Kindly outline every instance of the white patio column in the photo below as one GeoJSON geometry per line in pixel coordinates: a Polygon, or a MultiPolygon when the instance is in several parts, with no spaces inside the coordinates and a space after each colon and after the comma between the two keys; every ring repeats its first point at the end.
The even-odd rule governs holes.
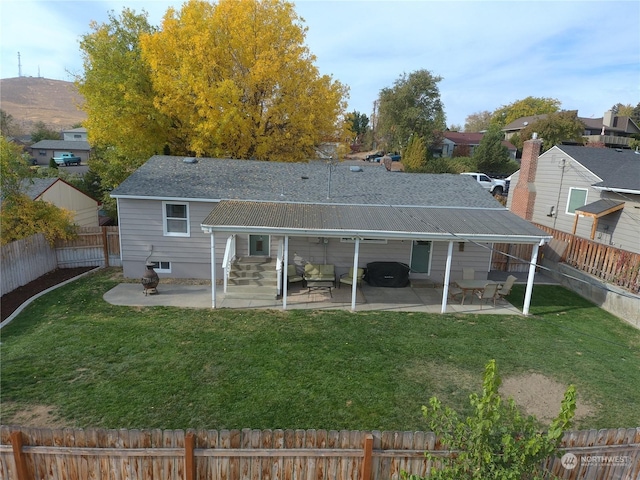
{"type": "Polygon", "coordinates": [[[288,286],[288,250],[289,236],[285,235],[284,241],[283,272],[283,294],[282,298],[283,302],[283,310],[286,310],[287,306],[288,286]]]}
{"type": "Polygon", "coordinates": [[[544,240],[541,240],[539,244],[535,244],[533,248],[532,255],[530,263],[525,296],[523,310],[523,315],[528,315],[531,299],[534,280],[535,271],[539,249],[539,247],[544,244],[544,240]]]}
{"type": "Polygon", "coordinates": [[[211,267],[212,289],[212,308],[216,308],[216,282],[217,284],[216,275],[216,269],[215,246],[215,235],[213,231],[210,231],[210,238],[211,260],[211,267]]]}
{"type": "Polygon", "coordinates": [[[447,258],[445,270],[443,290],[442,304],[441,309],[441,313],[446,313],[447,300],[448,296],[448,291],[450,280],[450,272],[452,261],[453,245],[453,241],[450,241],[448,247],[447,258]]]}
{"type": "Polygon", "coordinates": [[[356,309],[357,285],[357,277],[359,253],[359,245],[360,241],[358,236],[355,240],[354,251],[353,276],[352,281],[352,293],[351,310],[353,313],[356,309]]]}

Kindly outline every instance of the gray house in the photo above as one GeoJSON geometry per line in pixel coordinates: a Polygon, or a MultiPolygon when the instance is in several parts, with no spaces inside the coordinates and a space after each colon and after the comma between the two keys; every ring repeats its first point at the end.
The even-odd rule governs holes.
{"type": "Polygon", "coordinates": [[[631,252],[640,253],[640,155],[627,149],[595,148],[563,145],[553,147],[540,156],[541,140],[532,140],[525,143],[520,170],[512,175],[511,184],[512,188],[507,206],[514,212],[526,219],[539,224],[631,252]]]}
{"type": "MultiPolygon", "coordinates": [[[[117,200],[123,269],[125,277],[140,278],[147,262],[152,262],[161,277],[212,279],[212,306],[215,307],[215,292],[221,283],[226,292],[233,288],[228,281],[232,265],[239,258],[273,258],[272,266],[282,278],[287,269],[283,265],[295,265],[299,274],[307,263],[334,265],[336,277],[354,267],[365,268],[370,261],[400,262],[410,266],[410,279],[428,279],[445,287],[442,310],[446,310],[448,281],[462,278],[462,268],[473,267],[477,280],[486,279],[491,263],[492,243],[535,244],[532,260],[534,266],[539,246],[551,237],[505,208],[471,178],[459,175],[412,174],[390,171],[378,164],[314,161],[306,163],[286,163],[204,158],[196,159],[155,155],[115,189],[110,195],[117,200]]],[[[286,309],[287,282],[283,279],[274,287],[267,287],[272,295],[281,295],[286,309]]],[[[534,271],[531,266],[524,311],[528,310],[534,271]]],[[[355,309],[355,284],[351,309],[355,309]]]]}
{"type": "Polygon", "coordinates": [[[30,146],[32,157],[37,160],[37,163],[41,165],[48,165],[50,159],[58,155],[62,152],[69,152],[81,158],[82,163],[86,163],[90,157],[91,148],[89,144],[86,140],[42,140],[30,146]]]}

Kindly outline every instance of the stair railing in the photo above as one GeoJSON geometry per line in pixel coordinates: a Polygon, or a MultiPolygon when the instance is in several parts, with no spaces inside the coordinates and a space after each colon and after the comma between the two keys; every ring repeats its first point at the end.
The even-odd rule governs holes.
{"type": "Polygon", "coordinates": [[[223,274],[224,293],[227,293],[229,274],[230,276],[232,262],[236,260],[236,235],[234,234],[227,238],[223,260],[222,262],[223,274]]]}

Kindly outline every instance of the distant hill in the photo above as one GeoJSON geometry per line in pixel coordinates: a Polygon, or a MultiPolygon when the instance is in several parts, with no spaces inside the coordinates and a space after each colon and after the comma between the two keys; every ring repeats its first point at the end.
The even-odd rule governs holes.
{"type": "Polygon", "coordinates": [[[86,114],[77,107],[84,101],[72,82],[32,77],[18,77],[14,78],[0,79],[0,108],[12,116],[16,123],[21,126],[25,133],[29,133],[34,123],[41,121],[53,129],[65,129],[82,122],[87,118],[86,114]]]}

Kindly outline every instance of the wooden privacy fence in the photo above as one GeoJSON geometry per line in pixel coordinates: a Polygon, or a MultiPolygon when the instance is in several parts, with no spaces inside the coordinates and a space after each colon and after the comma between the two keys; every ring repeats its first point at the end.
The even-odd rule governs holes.
{"type": "Polygon", "coordinates": [[[640,254],[633,253],[540,225],[536,224],[537,227],[552,235],[554,239],[550,245],[546,246],[544,252],[545,258],[563,262],[579,270],[599,278],[604,281],[618,286],[636,294],[640,293],[640,254]]]}
{"type": "Polygon", "coordinates": [[[76,238],[68,241],[57,240],[53,249],[41,233],[2,246],[1,250],[0,277],[1,282],[0,293],[2,295],[28,283],[57,268],[69,268],[91,266],[121,266],[119,236],[119,230],[117,226],[105,226],[101,227],[78,227],[76,238]]]}
{"type": "Polygon", "coordinates": [[[1,247],[0,272],[0,295],[10,292],[53,270],[57,267],[56,255],[42,233],[40,233],[23,239],[15,241],[1,247]]]}
{"type": "MultiPolygon", "coordinates": [[[[382,432],[307,430],[146,430],[44,429],[1,426],[0,431],[0,478],[8,480],[45,479],[83,480],[90,478],[121,480],[206,480],[398,480],[402,471],[425,476],[438,467],[438,462],[425,459],[425,450],[437,457],[450,455],[431,432],[382,432]]],[[[562,479],[596,480],[637,479],[640,474],[640,432],[640,428],[568,432],[563,441],[568,451],[574,455],[570,462],[552,458],[542,466],[562,479]]]]}
{"type": "Polygon", "coordinates": [[[511,244],[497,243],[493,245],[493,250],[491,268],[493,270],[507,272],[528,272],[533,246],[529,244],[511,244]]]}
{"type": "Polygon", "coordinates": [[[101,227],[80,227],[77,231],[77,237],[71,240],[56,240],[55,246],[58,268],[68,268],[90,266],[121,266],[119,236],[119,226],[103,226],[101,227]]]}

